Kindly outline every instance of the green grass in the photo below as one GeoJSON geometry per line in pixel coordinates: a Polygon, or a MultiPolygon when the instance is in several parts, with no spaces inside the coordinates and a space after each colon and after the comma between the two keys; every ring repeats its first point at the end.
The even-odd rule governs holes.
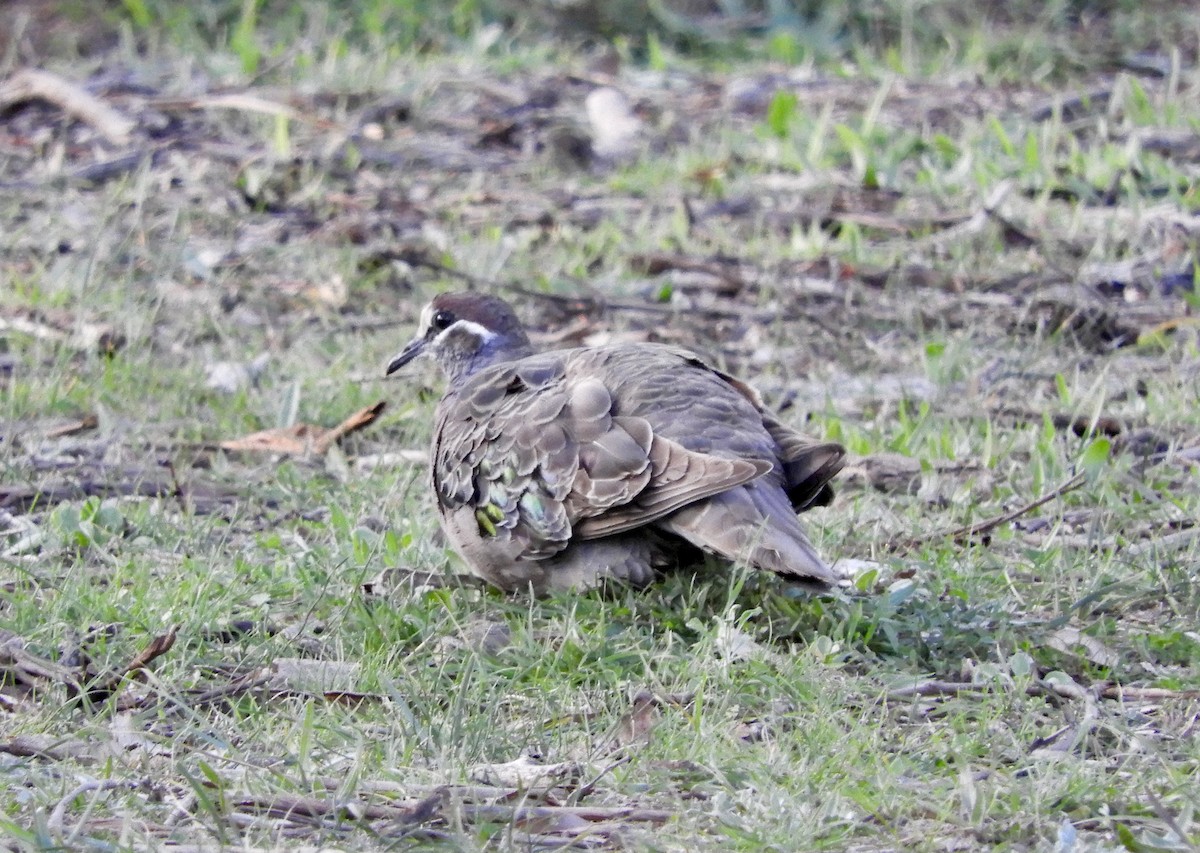
{"type": "MultiPolygon", "coordinates": [[[[578,133],[593,53],[516,25],[492,43],[475,38],[500,7],[460,2],[422,34],[400,19],[421,5],[367,3],[356,17],[337,4],[283,13],[270,3],[125,3],[109,10],[120,29],[101,61],[174,98],[243,87],[300,112],[286,123],[249,110],[160,108],[181,136],[131,172],[97,183],[72,179],[73,170],[117,154],[48,106],[12,111],[0,164],[0,488],[163,483],[164,496],[48,497],[0,513],[0,630],[0,684],[0,836],[14,849],[343,846],[348,848],[525,849],[597,834],[608,847],[671,850],[1185,849],[1200,842],[1196,813],[1200,549],[1186,534],[1200,513],[1195,464],[1171,454],[1200,441],[1196,296],[1162,288],[1196,264],[1196,178],[1187,156],[1136,145],[1139,133],[1195,130],[1200,82],[1192,57],[1165,78],[1115,72],[1111,53],[1066,50],[1092,26],[1140,51],[1168,19],[1119,4],[1104,18],[1092,4],[1055,4],[1033,21],[990,8],[995,27],[972,27],[935,3],[927,17],[887,5],[870,21],[854,5],[829,5],[831,44],[819,50],[770,28],[722,41],[661,21],[647,42],[601,29],[627,62],[616,81],[641,108],[648,143],[625,162],[583,164],[555,154],[556,134],[578,133]],[[437,537],[422,465],[380,455],[425,447],[440,380],[418,368],[385,385],[379,375],[433,292],[462,285],[461,274],[497,290],[610,299],[590,330],[685,343],[755,383],[791,424],[845,443],[855,455],[834,506],[805,517],[821,552],[862,561],[853,591],[813,598],[774,578],[706,565],[637,592],[618,588],[533,601],[446,578],[462,568],[437,537]],[[384,416],[318,460],[223,452],[219,442],[293,422],[331,425],[382,398],[384,416]],[[525,755],[577,771],[554,789],[478,791],[495,767],[525,755]],[[1085,469],[1088,482],[975,543],[935,535],[1016,509],[1085,469]],[[737,286],[681,272],[644,273],[646,254],[737,260],[737,286]],[[92,706],[74,684],[109,677],[174,627],[174,647],[92,706]],[[209,366],[271,356],[259,380],[229,394],[205,386],[209,366]],[[1110,441],[1055,419],[1119,418],[1124,432],[1110,441]],[[300,800],[339,804],[322,818],[281,814],[300,800]],[[423,822],[403,815],[446,785],[446,800],[423,822]],[[887,453],[913,460],[912,472],[881,478],[887,453]],[[63,437],[53,429],[92,414],[99,426],[63,437]],[[566,806],[614,810],[590,828],[566,806]],[[1071,95],[1104,89],[1109,100],[1065,109],[1071,95]],[[783,61],[798,60],[818,76],[789,83],[783,61]],[[515,124],[512,146],[483,139],[506,120],[515,124]],[[952,22],[939,51],[925,52],[935,22],[952,22]],[[532,824],[516,811],[524,805],[560,807],[532,824]],[[69,668],[66,676],[28,668],[29,656],[69,668]],[[615,810],[665,811],[661,827],[615,810]],[[672,306],[669,316],[619,306],[672,306]]],[[[548,300],[523,298],[522,311],[538,331],[554,332],[579,318],[548,300]]],[[[82,80],[97,60],[62,52],[43,64],[82,80]]],[[[114,106],[153,123],[136,97],[99,90],[114,106]]]]}

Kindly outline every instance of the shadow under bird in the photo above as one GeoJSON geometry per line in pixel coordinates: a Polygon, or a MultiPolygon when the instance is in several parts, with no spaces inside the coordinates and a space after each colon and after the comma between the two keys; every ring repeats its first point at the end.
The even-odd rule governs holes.
{"type": "Polygon", "coordinates": [[[697,355],[675,346],[636,343],[536,352],[511,307],[502,298],[476,293],[443,293],[422,309],[418,333],[387,366],[388,376],[420,356],[434,360],[449,384],[437,408],[431,451],[431,473],[441,524],[449,541],[475,574],[506,590],[585,588],[608,578],[643,586],[687,543],[731,561],[741,561],[821,590],[837,580],[803,532],[796,513],[831,501],[830,480],[844,465],[844,447],[809,438],[782,424],[750,386],[704,363],[697,355]]]}

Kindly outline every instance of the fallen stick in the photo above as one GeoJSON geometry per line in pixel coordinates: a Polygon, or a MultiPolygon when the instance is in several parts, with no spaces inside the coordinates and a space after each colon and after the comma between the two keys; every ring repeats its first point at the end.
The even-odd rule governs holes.
{"type": "Polygon", "coordinates": [[[87,685],[83,691],[87,701],[93,705],[97,705],[107,700],[117,692],[127,676],[147,668],[152,661],[165,654],[172,648],[177,636],[178,626],[173,626],[164,634],[155,636],[145,648],[140,652],[124,667],[113,671],[106,676],[87,685]]]}
{"type": "MultiPolygon", "coordinates": [[[[1060,430],[1069,430],[1078,436],[1085,437],[1093,433],[1110,437],[1114,437],[1128,431],[1128,426],[1121,420],[1115,417],[1106,415],[1086,416],[1059,412],[1050,414],[1051,425],[1060,430]]],[[[1012,418],[1024,423],[1038,424],[1042,422],[1045,413],[1009,406],[989,409],[990,414],[1001,417],[1012,418]]]]}
{"type": "Polygon", "coordinates": [[[966,526],[887,543],[884,548],[894,553],[908,551],[928,542],[949,538],[959,542],[983,534],[1024,515],[1048,502],[1081,486],[1086,480],[1086,472],[1080,472],[1068,480],[1034,500],[1016,509],[998,516],[966,526]]]}
{"type": "Polygon", "coordinates": [[[1175,532],[1129,545],[1124,549],[1124,553],[1131,556],[1138,557],[1153,554],[1164,554],[1189,547],[1200,535],[1200,526],[1188,528],[1175,532]]]}
{"type": "Polygon", "coordinates": [[[148,102],[149,106],[165,111],[186,111],[216,109],[226,109],[234,111],[251,112],[293,119],[305,118],[300,112],[290,105],[271,100],[258,95],[246,92],[229,92],[203,95],[196,97],[164,97],[152,99],[148,102]]]}
{"type": "Polygon", "coordinates": [[[272,797],[241,797],[231,803],[237,811],[265,814],[273,818],[289,820],[347,816],[361,820],[391,820],[410,826],[444,818],[444,810],[449,807],[464,820],[515,823],[568,817],[589,822],[620,820],[626,822],[665,823],[677,815],[670,811],[632,806],[609,807],[500,805],[468,803],[449,803],[450,788],[438,790],[413,805],[397,805],[296,795],[280,795],[272,797]]]}
{"type": "Polygon", "coordinates": [[[134,122],[76,84],[58,75],[38,69],[24,68],[14,73],[0,87],[0,110],[29,100],[42,100],[52,104],[96,129],[100,134],[114,144],[122,145],[128,142],[131,134],[136,126],[134,122]]]}
{"type": "MultiPolygon", "coordinates": [[[[1088,695],[1123,702],[1155,702],[1169,700],[1194,700],[1200,697],[1200,690],[1145,687],[1127,687],[1117,684],[1108,684],[1102,687],[1086,687],[1082,685],[1039,679],[1027,685],[1023,691],[1029,695],[1044,695],[1048,694],[1067,699],[1082,699],[1088,695]]],[[[954,682],[935,679],[930,679],[888,691],[885,698],[891,701],[925,698],[968,696],[980,696],[1002,692],[1005,685],[995,682],[984,683],[954,682]]]]}

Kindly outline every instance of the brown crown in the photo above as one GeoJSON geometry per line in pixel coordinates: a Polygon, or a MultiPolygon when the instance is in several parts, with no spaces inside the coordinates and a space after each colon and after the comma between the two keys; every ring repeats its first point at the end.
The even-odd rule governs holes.
{"type": "Polygon", "coordinates": [[[433,299],[431,305],[435,311],[448,310],[458,318],[476,323],[491,331],[507,336],[517,335],[524,337],[523,327],[510,305],[501,298],[486,294],[470,292],[441,293],[433,299]]]}

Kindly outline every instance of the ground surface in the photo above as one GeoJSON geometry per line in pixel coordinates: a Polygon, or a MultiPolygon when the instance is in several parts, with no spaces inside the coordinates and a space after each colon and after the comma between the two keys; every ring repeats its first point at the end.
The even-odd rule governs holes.
{"type": "MultiPolygon", "coordinates": [[[[0,72],[0,830],[11,848],[195,849],[340,845],[351,848],[895,849],[1195,849],[1200,761],[1200,371],[1194,279],[1200,256],[1200,76],[1193,52],[1150,43],[1137,61],[1020,80],[968,55],[916,70],[903,64],[719,62],[512,44],[496,29],[443,56],[372,50],[336,38],[329,19],[259,57],[235,39],[206,52],[164,30],[55,16],[52,3],[27,3],[0,72]],[[853,590],[814,599],[775,579],[707,566],[636,593],[618,589],[533,602],[464,583],[436,534],[421,466],[439,378],[418,369],[385,384],[380,368],[408,337],[422,302],[440,289],[489,289],[513,298],[546,347],[624,339],[685,343],[755,383],[791,424],[845,443],[854,454],[834,505],[807,516],[818,547],[856,577],[853,590]]],[[[248,39],[272,45],[268,19],[248,39]]]]}

